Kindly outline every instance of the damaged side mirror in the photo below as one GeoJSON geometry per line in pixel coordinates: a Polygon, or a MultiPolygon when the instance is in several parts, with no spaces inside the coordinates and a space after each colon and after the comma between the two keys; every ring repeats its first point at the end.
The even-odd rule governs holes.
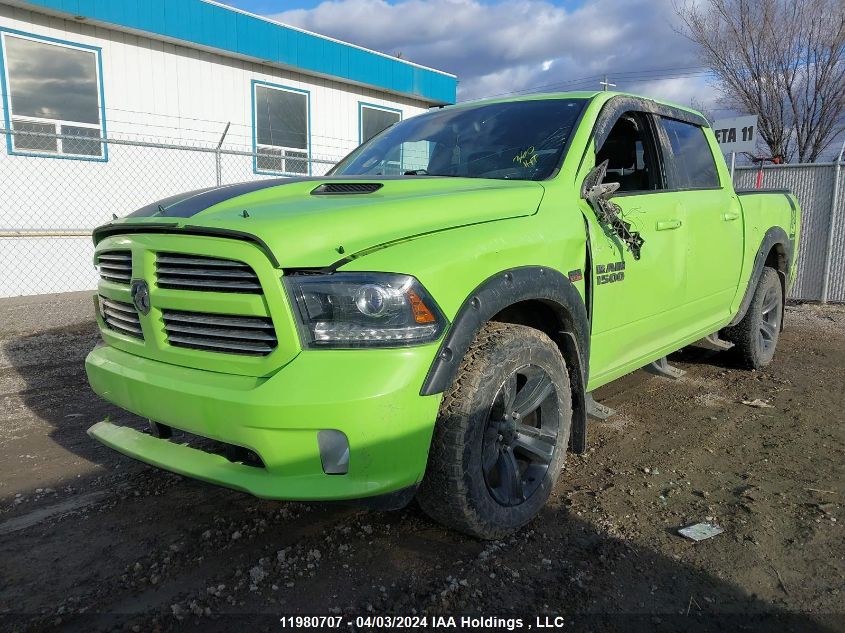
{"type": "Polygon", "coordinates": [[[585,178],[581,190],[581,197],[586,200],[592,205],[592,201],[601,198],[608,201],[620,187],[620,183],[613,182],[605,183],[603,181],[606,175],[609,161],[605,160],[591,170],[585,178]]]}
{"type": "Polygon", "coordinates": [[[582,183],[581,196],[590,206],[596,215],[599,222],[619,238],[631,253],[635,260],[639,260],[641,250],[644,240],[638,231],[632,231],[630,223],[624,221],[620,215],[622,210],[618,205],[611,201],[612,196],[620,188],[620,183],[604,183],[609,161],[605,160],[590,171],[582,183]]]}

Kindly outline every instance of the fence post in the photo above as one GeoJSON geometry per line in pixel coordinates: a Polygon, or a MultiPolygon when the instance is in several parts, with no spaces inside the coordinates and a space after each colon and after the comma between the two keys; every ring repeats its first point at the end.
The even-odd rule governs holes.
{"type": "Polygon", "coordinates": [[[821,303],[826,304],[828,300],[829,286],[829,281],[831,269],[833,252],[833,244],[834,232],[837,225],[836,219],[839,202],[840,179],[842,163],[843,152],[845,152],[845,141],[833,167],[835,171],[834,180],[834,184],[828,229],[827,246],[825,254],[825,259],[822,283],[821,303]]]}
{"type": "Polygon", "coordinates": [[[223,132],[217,145],[215,151],[216,181],[217,186],[222,186],[222,159],[221,148],[232,122],[227,122],[223,132]]]}

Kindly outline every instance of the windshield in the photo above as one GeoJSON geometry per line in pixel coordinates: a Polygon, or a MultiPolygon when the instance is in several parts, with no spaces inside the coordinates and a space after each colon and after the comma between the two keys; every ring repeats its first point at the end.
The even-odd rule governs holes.
{"type": "Polygon", "coordinates": [[[395,124],[359,147],[337,165],[330,173],[334,175],[421,175],[530,180],[541,180],[549,176],[559,165],[564,146],[583,107],[584,99],[541,99],[442,109],[426,113],[395,124]]]}

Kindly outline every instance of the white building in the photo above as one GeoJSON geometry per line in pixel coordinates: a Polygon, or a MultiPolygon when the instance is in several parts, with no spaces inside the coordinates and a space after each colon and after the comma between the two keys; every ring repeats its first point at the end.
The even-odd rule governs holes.
{"type": "Polygon", "coordinates": [[[0,296],[94,288],[96,279],[91,263],[90,228],[156,199],[190,189],[269,176],[322,173],[361,142],[397,120],[455,100],[455,76],[251,15],[207,0],[35,0],[27,2],[0,0],[0,126],[0,296]],[[133,145],[127,140],[198,148],[190,150],[133,145]]]}

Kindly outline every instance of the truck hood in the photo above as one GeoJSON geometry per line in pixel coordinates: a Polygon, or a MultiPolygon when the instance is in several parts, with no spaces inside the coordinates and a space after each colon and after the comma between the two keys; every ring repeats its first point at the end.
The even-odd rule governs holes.
{"type": "Polygon", "coordinates": [[[191,232],[224,235],[228,232],[250,236],[269,251],[281,267],[325,267],[342,258],[395,241],[427,233],[473,224],[534,214],[537,210],[545,189],[539,182],[437,177],[408,176],[388,178],[289,178],[258,181],[211,188],[174,196],[146,206],[130,215],[100,227],[94,231],[95,243],[107,235],[144,231],[191,232]]]}

